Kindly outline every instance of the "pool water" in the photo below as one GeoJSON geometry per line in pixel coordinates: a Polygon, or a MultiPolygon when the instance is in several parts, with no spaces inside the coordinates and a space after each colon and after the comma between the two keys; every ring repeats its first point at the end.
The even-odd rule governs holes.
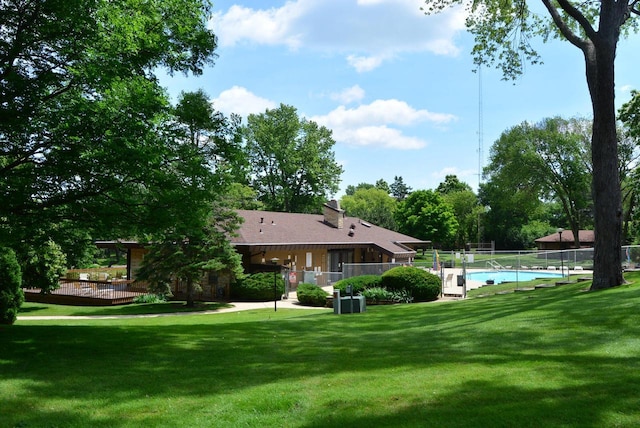
{"type": "Polygon", "coordinates": [[[488,280],[493,280],[496,285],[503,282],[521,282],[530,281],[535,279],[556,278],[562,278],[562,274],[558,273],[539,271],[526,271],[505,270],[501,271],[481,271],[473,272],[467,271],[466,278],[469,280],[480,281],[484,283],[488,280]]]}

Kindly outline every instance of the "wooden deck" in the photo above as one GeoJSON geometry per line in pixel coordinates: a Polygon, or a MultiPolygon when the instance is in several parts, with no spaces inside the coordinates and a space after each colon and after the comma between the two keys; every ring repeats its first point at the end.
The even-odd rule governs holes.
{"type": "Polygon", "coordinates": [[[72,305],[85,306],[102,306],[119,305],[132,303],[137,296],[143,295],[149,293],[142,287],[136,287],[132,281],[116,281],[112,282],[108,281],[72,280],[61,279],[60,287],[49,294],[41,294],[41,289],[24,289],[25,300],[31,302],[72,305]]]}

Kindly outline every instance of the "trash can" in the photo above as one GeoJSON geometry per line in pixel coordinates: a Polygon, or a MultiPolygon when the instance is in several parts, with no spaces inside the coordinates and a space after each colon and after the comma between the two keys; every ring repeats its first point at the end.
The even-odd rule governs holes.
{"type": "Polygon", "coordinates": [[[352,297],[344,297],[340,298],[340,313],[361,313],[366,311],[366,300],[364,296],[356,296],[352,297]]]}

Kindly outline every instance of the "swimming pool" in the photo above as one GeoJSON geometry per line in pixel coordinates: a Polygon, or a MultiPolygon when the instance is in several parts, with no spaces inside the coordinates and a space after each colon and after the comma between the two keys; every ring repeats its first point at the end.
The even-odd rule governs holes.
{"type": "Polygon", "coordinates": [[[561,278],[562,274],[558,273],[539,271],[527,271],[505,270],[500,271],[467,271],[466,278],[469,280],[480,281],[484,283],[488,280],[493,280],[496,285],[503,282],[521,282],[530,281],[535,279],[554,278],[561,278]]]}

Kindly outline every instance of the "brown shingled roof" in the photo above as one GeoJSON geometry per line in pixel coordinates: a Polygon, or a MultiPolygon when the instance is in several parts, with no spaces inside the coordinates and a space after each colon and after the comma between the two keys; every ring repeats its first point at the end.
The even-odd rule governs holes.
{"type": "MultiPolygon", "coordinates": [[[[578,235],[580,242],[589,243],[593,243],[595,239],[594,230],[580,230],[578,235]]],[[[547,243],[556,242],[560,242],[560,236],[557,232],[541,238],[536,239],[535,242],[543,242],[547,243]]],[[[575,242],[574,236],[572,230],[565,230],[562,234],[562,242],[575,242]]]]}
{"type": "Polygon", "coordinates": [[[306,247],[319,246],[333,248],[361,247],[376,246],[386,253],[395,256],[416,254],[412,247],[428,245],[431,241],[424,241],[377,226],[353,217],[344,216],[344,228],[338,229],[324,222],[324,215],[242,210],[238,210],[238,214],[245,220],[238,231],[238,236],[232,238],[231,242],[236,246],[281,247],[306,247]]]}

